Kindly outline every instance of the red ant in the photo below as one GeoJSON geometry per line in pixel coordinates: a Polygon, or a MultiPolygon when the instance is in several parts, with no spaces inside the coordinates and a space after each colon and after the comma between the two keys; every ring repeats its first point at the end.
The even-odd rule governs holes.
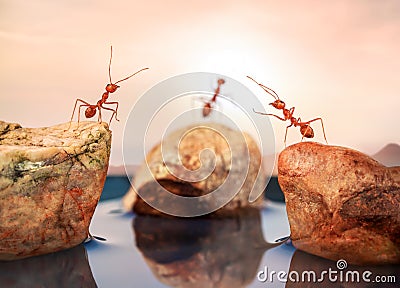
{"type": "Polygon", "coordinates": [[[102,123],[101,110],[102,109],[108,110],[113,112],[110,119],[109,123],[110,125],[113,118],[118,121],[117,116],[117,112],[119,103],[115,101],[113,102],[107,102],[108,96],[109,98],[109,93],[113,93],[121,86],[115,85],[118,83],[127,80],[140,72],[150,68],[144,68],[127,77],[116,82],[112,84],[111,75],[112,49],[111,45],[111,54],[109,64],[109,77],[110,83],[106,85],[105,90],[107,91],[102,94],[101,99],[97,101],[97,104],[93,105],[81,99],[77,99],[75,103],[74,109],[72,114],[69,127],[70,127],[76,108],[78,101],[84,103],[79,106],[78,113],[78,126],[80,121],[80,111],[81,107],[86,107],[85,114],[86,118],[91,118],[96,115],[97,108],[99,112],[98,121],[102,123]],[[108,107],[104,107],[103,104],[116,104],[115,110],[108,107]]]}
{"type": "Polygon", "coordinates": [[[285,102],[279,99],[278,95],[275,91],[268,87],[264,85],[259,83],[249,76],[246,76],[260,86],[263,90],[269,94],[274,97],[275,101],[269,104],[275,108],[283,111],[284,119],[274,114],[270,114],[258,112],[253,109],[254,112],[263,115],[274,116],[279,119],[283,121],[289,120],[291,122],[289,126],[286,127],[286,131],[284,141],[286,148],[286,140],[288,128],[294,125],[294,127],[300,126],[300,132],[302,135],[302,142],[304,137],[309,138],[314,138],[314,132],[309,123],[320,120],[321,122],[324,138],[327,144],[328,144],[326,137],[322,118],[316,118],[310,121],[302,122],[300,117],[296,119],[293,115],[294,113],[295,107],[288,109],[285,108],[285,102]]]}
{"type": "Polygon", "coordinates": [[[220,90],[221,86],[225,83],[225,80],[221,78],[217,80],[217,83],[218,85],[212,98],[207,102],[205,104],[203,108],[203,117],[207,117],[211,112],[212,106],[213,108],[214,103],[216,103],[217,96],[220,94],[220,90]]]}

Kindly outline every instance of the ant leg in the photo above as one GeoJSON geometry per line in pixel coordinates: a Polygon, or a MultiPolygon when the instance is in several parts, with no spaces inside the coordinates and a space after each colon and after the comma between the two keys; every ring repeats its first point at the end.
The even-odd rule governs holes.
{"type": "Polygon", "coordinates": [[[109,126],[111,123],[112,119],[114,116],[115,114],[116,116],[117,111],[113,109],[107,107],[101,106],[102,108],[106,110],[113,111],[113,113],[109,121],[109,126]]]}
{"type": "Polygon", "coordinates": [[[82,107],[90,107],[94,105],[88,104],[83,104],[79,106],[78,113],[78,124],[77,129],[79,126],[80,120],[80,116],[81,112],[80,114],[81,108],[82,107]]]}
{"type": "MultiPolygon", "coordinates": [[[[300,125],[301,128],[301,124],[307,124],[307,122],[302,122],[300,117],[298,117],[296,121],[297,121],[298,125],[300,125]]],[[[304,134],[302,134],[301,142],[303,142],[304,138],[304,134]]],[[[311,127],[309,127],[304,133],[306,134],[307,133],[309,128],[311,129],[311,127]]]]}
{"type": "Polygon", "coordinates": [[[117,114],[119,102],[115,102],[117,101],[113,102],[106,102],[102,104],[116,104],[115,113],[114,111],[115,116],[115,120],[117,121],[121,121],[118,119],[117,118],[117,114]]]}
{"type": "Polygon", "coordinates": [[[326,144],[328,144],[326,136],[323,122],[322,118],[318,117],[320,118],[315,118],[315,119],[305,122],[304,123],[304,124],[308,124],[312,122],[320,120],[321,122],[323,132],[324,138],[326,142],[326,144]]]}
{"type": "Polygon", "coordinates": [[[285,135],[284,140],[284,144],[286,149],[286,143],[288,128],[289,128],[294,124],[292,123],[286,127],[285,135]]]}
{"type": "MultiPolygon", "coordinates": [[[[302,135],[301,142],[303,142],[304,136],[305,135],[302,135]]],[[[308,131],[308,127],[306,131],[307,132],[308,131]]]]}
{"type": "Polygon", "coordinates": [[[78,101],[82,102],[83,103],[85,104],[80,105],[78,111],[78,123],[79,125],[80,115],[80,107],[83,106],[90,106],[91,104],[83,100],[78,98],[75,103],[72,115],[71,116],[70,123],[69,121],[69,126],[67,130],[69,130],[70,129],[73,118],[76,108],[78,101]]]}
{"type": "Polygon", "coordinates": [[[209,102],[211,98],[202,97],[199,97],[198,101],[199,100],[204,103],[205,103],[209,102]]]}
{"type": "Polygon", "coordinates": [[[201,105],[204,105],[204,101],[203,100],[201,96],[201,98],[196,96],[191,96],[190,99],[190,109],[199,109],[199,103],[201,103],[201,105]]]}
{"type": "Polygon", "coordinates": [[[202,106],[203,106],[208,103],[210,102],[210,100],[204,97],[197,97],[199,98],[195,97],[197,98],[193,99],[191,105],[194,107],[196,107],[196,103],[200,102],[202,106]]]}
{"type": "Polygon", "coordinates": [[[101,108],[103,107],[99,106],[98,105],[99,114],[98,118],[98,122],[101,123],[102,121],[101,108]]]}
{"type": "Polygon", "coordinates": [[[278,116],[274,114],[265,113],[256,111],[253,109],[254,112],[261,115],[272,116],[273,116],[279,119],[279,120],[286,121],[285,119],[278,116]]]}
{"type": "MultiPolygon", "coordinates": [[[[297,121],[298,124],[304,124],[301,122],[301,118],[299,116],[296,121],[297,121]]],[[[303,142],[304,137],[303,133],[302,135],[301,142],[303,142]]],[[[308,130],[308,127],[306,131],[305,134],[308,130]]]]}

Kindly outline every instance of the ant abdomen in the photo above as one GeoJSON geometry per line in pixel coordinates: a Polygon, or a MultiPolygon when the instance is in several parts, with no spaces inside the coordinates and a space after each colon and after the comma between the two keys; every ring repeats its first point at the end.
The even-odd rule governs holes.
{"type": "Polygon", "coordinates": [[[92,118],[96,113],[96,107],[94,108],[89,106],[85,111],[85,116],[88,118],[92,118]]]}
{"type": "Polygon", "coordinates": [[[210,103],[206,103],[203,108],[203,117],[204,117],[208,116],[211,112],[211,105],[210,103]]]}
{"type": "Polygon", "coordinates": [[[307,138],[313,138],[314,136],[314,132],[310,125],[306,124],[307,125],[303,125],[300,127],[300,131],[303,136],[307,138]]]}

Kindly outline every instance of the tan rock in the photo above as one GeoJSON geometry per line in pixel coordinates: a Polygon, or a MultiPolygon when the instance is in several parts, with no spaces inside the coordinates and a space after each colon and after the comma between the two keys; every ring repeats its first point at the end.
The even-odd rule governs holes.
{"type": "MultiPolygon", "coordinates": [[[[265,186],[266,177],[260,168],[261,162],[261,153],[256,143],[249,135],[220,124],[209,123],[206,128],[191,126],[180,129],[168,135],[164,142],[164,149],[160,143],[154,147],[147,155],[146,160],[138,170],[133,181],[134,187],[125,196],[123,200],[124,206],[127,210],[133,210],[139,214],[165,215],[164,213],[148,205],[141,197],[137,197],[135,189],[139,190],[139,195],[147,195],[147,200],[153,200],[162,206],[166,201],[164,189],[174,194],[187,197],[202,196],[214,191],[227,182],[231,190],[239,192],[231,199],[225,199],[224,194],[218,191],[213,203],[219,201],[227,204],[217,211],[221,213],[232,211],[241,207],[262,205],[262,196],[250,204],[249,197],[250,193],[261,194],[265,186]],[[208,149],[214,153],[203,153],[205,149],[208,149]],[[203,178],[207,170],[213,172],[203,178]],[[201,174],[200,181],[194,181],[201,174]],[[194,177],[193,172],[199,173],[194,177]],[[148,172],[147,164],[149,168],[151,173],[148,172]]],[[[189,215],[196,209],[208,210],[210,201],[199,202],[199,206],[181,205],[175,202],[168,204],[171,209],[182,210],[189,215]]]]}
{"type": "Polygon", "coordinates": [[[67,130],[69,123],[43,128],[22,128],[18,125],[0,122],[0,260],[12,260],[57,251],[76,246],[84,241],[88,235],[88,227],[102,191],[107,172],[111,145],[111,134],[106,123],[86,122],[81,122],[78,129],[74,122],[72,128],[67,130]]]}
{"type": "Polygon", "coordinates": [[[309,142],[292,145],[280,153],[278,164],[278,179],[285,196],[293,244],[298,249],[333,260],[345,259],[350,264],[372,264],[400,263],[400,167],[386,167],[364,154],[348,148],[323,145],[309,142]]]}

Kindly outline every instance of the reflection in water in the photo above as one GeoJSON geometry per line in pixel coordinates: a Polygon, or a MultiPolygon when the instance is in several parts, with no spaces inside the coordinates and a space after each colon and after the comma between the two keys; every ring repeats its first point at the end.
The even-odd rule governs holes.
{"type": "Polygon", "coordinates": [[[85,247],[82,244],[76,247],[55,253],[49,254],[18,260],[5,262],[0,260],[0,287],[97,287],[96,283],[94,279],[89,265],[85,247]]]}
{"type": "Polygon", "coordinates": [[[134,220],[133,225],[136,237],[136,244],[155,276],[163,283],[173,287],[243,287],[254,281],[261,258],[266,250],[277,245],[267,244],[264,239],[261,227],[260,212],[256,209],[247,209],[234,217],[220,219],[199,217],[195,218],[165,218],[150,216],[137,216],[134,220]]]}
{"type": "Polygon", "coordinates": [[[370,287],[399,287],[400,265],[370,266],[361,266],[349,265],[342,270],[338,269],[336,262],[306,253],[299,250],[296,250],[292,258],[288,274],[294,273],[289,277],[285,287],[314,287],[318,285],[322,287],[355,287],[359,288],[370,287]],[[388,278],[378,278],[386,281],[386,283],[375,283],[375,276],[389,276],[394,274],[396,283],[387,283],[388,278]],[[308,271],[314,271],[317,279],[324,279],[317,283],[310,278],[312,281],[308,281],[308,271]],[[336,276],[338,277],[336,282],[329,279],[329,271],[332,270],[332,280],[336,276]],[[294,279],[298,273],[300,282],[290,280],[290,278],[294,279]],[[363,280],[363,274],[365,271],[364,277],[370,280],[369,283],[363,280]],[[300,281],[303,273],[306,281],[300,281]],[[357,283],[357,275],[359,275],[359,280],[357,283]],[[368,271],[372,272],[370,276],[368,271]],[[342,281],[340,278],[342,274],[342,281]],[[307,273],[302,272],[307,271],[307,273]]]}

